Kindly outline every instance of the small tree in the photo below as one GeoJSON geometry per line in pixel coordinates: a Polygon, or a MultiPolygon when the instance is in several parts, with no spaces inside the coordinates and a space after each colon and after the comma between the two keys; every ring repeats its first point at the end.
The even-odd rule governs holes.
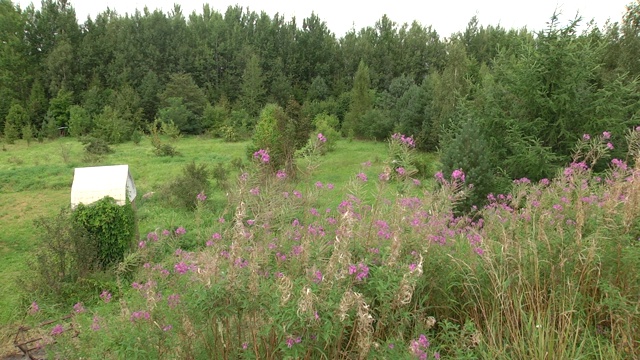
{"type": "Polygon", "coordinates": [[[11,122],[7,121],[6,123],[5,121],[4,133],[4,137],[7,144],[14,144],[16,139],[18,139],[19,135],[18,131],[15,125],[11,122]]]}
{"type": "Polygon", "coordinates": [[[22,138],[26,141],[28,146],[30,146],[30,144],[34,136],[33,131],[33,127],[29,124],[27,125],[25,125],[22,129],[22,138]]]}

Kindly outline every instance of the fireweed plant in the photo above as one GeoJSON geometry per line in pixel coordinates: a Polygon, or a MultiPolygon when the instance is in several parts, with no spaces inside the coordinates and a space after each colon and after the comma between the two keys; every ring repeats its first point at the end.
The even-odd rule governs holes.
{"type": "MultiPolygon", "coordinates": [[[[527,179],[515,180],[511,194],[489,194],[489,204],[471,215],[455,217],[452,208],[468,189],[463,168],[448,174],[436,173],[436,189],[415,186],[413,193],[387,197],[393,167],[376,177],[359,172],[343,190],[312,182],[309,186],[291,182],[283,172],[266,171],[268,152],[257,153],[252,169],[240,175],[228,201],[234,215],[226,218],[199,218],[198,229],[150,232],[137,252],[146,260],[132,284],[122,284],[117,302],[102,294],[95,310],[85,303],[85,311],[75,315],[80,341],[62,340],[48,349],[57,357],[262,359],[467,358],[537,359],[556,358],[632,358],[640,356],[638,339],[640,278],[640,168],[629,164],[633,159],[611,159],[608,171],[597,174],[590,168],[596,161],[605,159],[611,143],[606,133],[580,140],[574,160],[554,178],[533,183],[527,179]],[[191,230],[198,234],[199,248],[191,252],[175,248],[168,257],[156,249],[179,243],[176,238],[191,230]],[[332,208],[317,208],[317,200],[331,191],[343,191],[343,202],[332,208]],[[363,201],[363,192],[376,192],[375,201],[363,201]]],[[[628,133],[629,149],[639,149],[640,129],[628,133]]],[[[196,200],[204,205],[207,197],[203,194],[196,200]]]]}

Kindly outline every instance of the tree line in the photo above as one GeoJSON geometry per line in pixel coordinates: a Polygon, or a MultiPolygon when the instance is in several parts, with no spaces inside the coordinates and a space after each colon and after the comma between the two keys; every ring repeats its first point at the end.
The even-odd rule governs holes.
{"type": "Polygon", "coordinates": [[[152,124],[172,122],[182,133],[221,136],[234,139],[250,136],[265,105],[300,106],[294,121],[311,123],[317,116],[331,116],[342,135],[368,139],[385,139],[397,131],[415,137],[417,148],[427,151],[441,150],[444,167],[482,168],[495,175],[491,187],[502,179],[525,177],[537,179],[549,176],[568,160],[576,140],[584,133],[612,132],[615,140],[621,139],[625,130],[638,122],[640,59],[640,1],[629,4],[623,20],[599,25],[591,23],[580,32],[581,19],[563,20],[553,13],[546,29],[506,29],[499,26],[480,26],[477,17],[472,18],[465,29],[445,37],[421,23],[397,24],[385,15],[373,25],[336,37],[316,13],[299,21],[233,6],[221,13],[204,4],[201,11],[185,15],[178,4],[169,12],[143,10],[124,16],[110,9],[78,24],[74,8],[67,0],[43,0],[38,11],[32,5],[22,10],[10,0],[0,0],[0,123],[5,139],[54,135],[63,127],[75,136],[96,135],[110,142],[128,141],[134,131],[147,131],[152,124]]]}

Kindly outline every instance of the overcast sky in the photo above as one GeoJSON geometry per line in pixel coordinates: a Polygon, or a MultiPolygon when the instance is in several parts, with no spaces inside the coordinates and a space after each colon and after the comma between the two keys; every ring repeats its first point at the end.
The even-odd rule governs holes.
{"type": "MultiPolygon", "coordinates": [[[[500,25],[506,28],[518,28],[526,26],[530,30],[542,30],[556,8],[562,13],[560,18],[564,24],[573,18],[578,11],[585,21],[593,19],[602,27],[607,19],[614,21],[620,21],[625,11],[625,5],[635,0],[459,0],[392,0],[344,1],[328,0],[319,1],[299,0],[218,0],[209,2],[211,7],[224,14],[228,6],[237,4],[256,12],[264,11],[271,16],[278,12],[288,20],[295,15],[298,25],[314,11],[339,38],[352,28],[358,30],[366,26],[373,26],[385,13],[393,21],[401,25],[416,20],[423,25],[432,25],[441,37],[448,37],[451,33],[464,30],[469,20],[473,15],[477,15],[481,25],[500,25]]],[[[89,16],[93,18],[108,7],[122,15],[143,9],[146,5],[150,10],[161,9],[166,12],[170,11],[175,3],[180,3],[185,17],[193,11],[200,13],[205,0],[70,0],[81,23],[89,16]]],[[[17,0],[22,8],[30,4],[32,0],[17,0]]],[[[33,3],[39,8],[40,0],[33,3]]]]}

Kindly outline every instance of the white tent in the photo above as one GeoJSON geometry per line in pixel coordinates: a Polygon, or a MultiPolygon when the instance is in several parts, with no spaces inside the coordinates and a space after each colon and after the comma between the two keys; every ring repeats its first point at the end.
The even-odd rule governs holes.
{"type": "Polygon", "coordinates": [[[132,203],[136,196],[136,188],[132,176],[130,175],[128,165],[116,165],[114,166],[106,166],[79,168],[74,169],[74,177],[71,192],[71,205],[73,209],[80,203],[88,205],[107,196],[114,198],[119,205],[124,205],[127,197],[132,203]]]}

